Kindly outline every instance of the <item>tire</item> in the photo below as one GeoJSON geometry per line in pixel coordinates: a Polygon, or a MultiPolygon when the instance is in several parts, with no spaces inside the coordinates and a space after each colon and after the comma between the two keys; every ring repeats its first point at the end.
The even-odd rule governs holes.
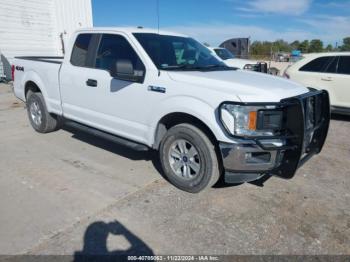
{"type": "Polygon", "coordinates": [[[162,141],[160,147],[160,160],[164,174],[168,181],[178,188],[187,192],[196,193],[211,187],[217,182],[220,176],[219,165],[215,147],[203,131],[193,125],[187,124],[180,124],[169,129],[162,141]]]}
{"type": "Polygon", "coordinates": [[[38,92],[33,92],[29,91],[27,95],[26,104],[28,116],[32,127],[36,131],[40,133],[49,133],[58,130],[60,126],[60,122],[58,117],[49,113],[46,106],[43,95],[38,92]]]}

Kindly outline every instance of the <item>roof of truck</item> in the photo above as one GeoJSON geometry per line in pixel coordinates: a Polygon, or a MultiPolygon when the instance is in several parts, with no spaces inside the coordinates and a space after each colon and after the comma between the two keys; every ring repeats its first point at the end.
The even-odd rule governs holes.
{"type": "Polygon", "coordinates": [[[138,27],[95,27],[91,28],[83,28],[76,31],[79,32],[86,31],[93,32],[110,31],[123,32],[128,34],[139,33],[150,33],[164,35],[170,35],[177,36],[188,37],[188,36],[183,34],[161,30],[148,28],[138,27]]]}

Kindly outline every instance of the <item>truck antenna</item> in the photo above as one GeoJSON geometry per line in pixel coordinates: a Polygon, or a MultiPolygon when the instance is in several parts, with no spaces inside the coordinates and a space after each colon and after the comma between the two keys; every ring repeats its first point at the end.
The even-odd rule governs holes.
{"type": "Polygon", "coordinates": [[[160,27],[160,10],[159,6],[160,4],[159,0],[156,0],[157,2],[156,1],[157,5],[157,21],[158,33],[159,35],[160,27]]]}
{"type": "MultiPolygon", "coordinates": [[[[157,21],[158,33],[159,36],[160,32],[160,10],[159,5],[160,7],[160,3],[159,1],[161,0],[156,0],[157,8],[157,21]]],[[[158,78],[161,74],[161,72],[159,68],[158,71],[158,78]]]]}

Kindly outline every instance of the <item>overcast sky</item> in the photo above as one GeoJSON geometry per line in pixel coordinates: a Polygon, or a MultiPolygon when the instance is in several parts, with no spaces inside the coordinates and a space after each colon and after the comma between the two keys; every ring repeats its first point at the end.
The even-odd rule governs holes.
{"type": "Polygon", "coordinates": [[[341,42],[342,38],[350,35],[350,0],[335,0],[331,1],[321,0],[233,0],[93,0],[94,26],[132,26],[157,27],[157,1],[159,1],[160,29],[175,31],[187,34],[216,46],[230,37],[250,37],[254,40],[269,40],[284,39],[288,41],[319,38],[327,44],[341,42]]]}

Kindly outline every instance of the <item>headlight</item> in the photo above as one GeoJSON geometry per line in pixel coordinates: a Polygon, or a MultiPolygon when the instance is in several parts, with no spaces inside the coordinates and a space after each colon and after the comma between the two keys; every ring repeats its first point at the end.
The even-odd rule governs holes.
{"type": "Polygon", "coordinates": [[[221,118],[222,123],[229,133],[236,136],[245,136],[249,137],[258,136],[272,136],[276,134],[282,127],[283,112],[278,109],[274,105],[258,106],[251,106],[231,104],[227,103],[222,105],[220,110],[221,118]]]}

